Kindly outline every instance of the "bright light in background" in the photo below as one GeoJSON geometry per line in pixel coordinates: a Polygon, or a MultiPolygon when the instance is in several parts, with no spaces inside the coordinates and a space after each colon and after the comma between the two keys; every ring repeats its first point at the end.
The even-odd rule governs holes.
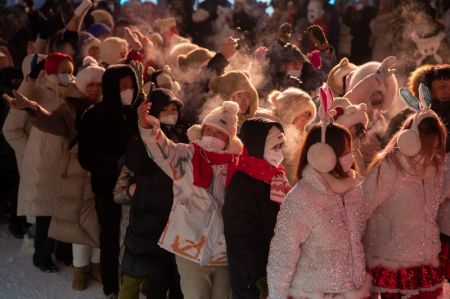
{"type": "MultiPolygon", "coordinates": [[[[266,8],[266,13],[270,15],[272,15],[274,11],[273,7],[269,5],[267,9],[266,8]]],[[[151,2],[155,4],[157,4],[157,0],[141,0],[141,2],[151,2]]],[[[263,2],[269,4],[271,0],[261,0],[258,2],[263,2]]],[[[121,5],[129,1],[130,0],[120,0],[120,3],[121,5]]],[[[234,4],[235,1],[233,0],[227,0],[232,4],[234,4]]],[[[197,1],[200,3],[204,1],[200,0],[201,1],[197,1]]],[[[330,0],[330,2],[333,1],[334,3],[334,0],[330,0]]]]}

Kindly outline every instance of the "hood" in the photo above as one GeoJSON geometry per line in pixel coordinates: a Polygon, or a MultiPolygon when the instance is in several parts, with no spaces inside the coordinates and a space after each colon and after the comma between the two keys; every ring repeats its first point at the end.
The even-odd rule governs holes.
{"type": "Polygon", "coordinates": [[[120,90],[120,79],[128,75],[132,78],[134,90],[133,95],[133,101],[130,107],[133,107],[137,99],[138,87],[138,82],[136,74],[132,67],[128,65],[120,64],[116,64],[108,67],[103,75],[102,80],[102,93],[103,95],[102,100],[105,104],[118,107],[121,107],[120,90]]]}
{"type": "Polygon", "coordinates": [[[266,140],[269,131],[274,125],[282,132],[284,132],[282,127],[280,123],[276,122],[263,118],[254,118],[248,120],[244,122],[241,128],[240,134],[240,138],[244,145],[248,150],[248,155],[263,159],[266,140]]]}

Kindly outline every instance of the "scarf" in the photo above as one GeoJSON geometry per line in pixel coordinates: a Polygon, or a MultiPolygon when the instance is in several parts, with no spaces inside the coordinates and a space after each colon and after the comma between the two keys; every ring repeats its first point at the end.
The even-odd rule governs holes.
{"type": "Polygon", "coordinates": [[[193,184],[198,187],[204,188],[206,189],[210,187],[212,182],[213,176],[213,172],[212,165],[227,165],[227,170],[226,187],[228,188],[229,183],[236,170],[237,166],[238,156],[230,153],[221,153],[211,152],[204,149],[198,145],[199,144],[194,143],[194,152],[192,160],[194,180],[193,184]]]}
{"type": "Polygon", "coordinates": [[[239,159],[237,170],[243,172],[251,177],[264,182],[270,184],[270,200],[276,203],[281,204],[283,201],[285,196],[291,188],[287,179],[284,167],[280,164],[277,168],[267,162],[266,160],[248,155],[248,149],[245,147],[243,152],[239,159]]]}

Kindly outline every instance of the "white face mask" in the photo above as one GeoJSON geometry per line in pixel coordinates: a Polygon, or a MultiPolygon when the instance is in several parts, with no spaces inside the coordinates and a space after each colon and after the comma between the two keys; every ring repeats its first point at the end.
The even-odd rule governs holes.
{"type": "Polygon", "coordinates": [[[287,73],[289,75],[296,78],[299,78],[301,74],[301,70],[288,70],[287,73]]]}
{"type": "Polygon", "coordinates": [[[127,89],[121,92],[120,91],[121,101],[124,106],[130,106],[132,102],[133,98],[133,89],[127,89]]]}
{"type": "Polygon", "coordinates": [[[166,125],[170,125],[172,126],[176,124],[178,119],[178,116],[173,114],[172,115],[168,115],[160,117],[159,119],[161,124],[166,125]]]}
{"type": "Polygon", "coordinates": [[[66,73],[61,73],[63,74],[58,74],[58,77],[60,85],[64,86],[68,86],[72,81],[72,77],[71,75],[66,73]]]}
{"type": "Polygon", "coordinates": [[[283,160],[284,158],[283,152],[282,152],[281,148],[277,149],[272,149],[264,153],[264,157],[263,157],[267,162],[275,167],[278,167],[283,160]]]}
{"type": "Polygon", "coordinates": [[[353,164],[353,155],[350,151],[350,153],[346,155],[339,158],[339,163],[340,163],[342,168],[344,172],[348,172],[351,168],[353,164]]]}
{"type": "Polygon", "coordinates": [[[226,144],[225,143],[225,142],[217,138],[209,136],[203,136],[199,142],[199,145],[203,148],[208,151],[220,151],[224,149],[226,144]]]}

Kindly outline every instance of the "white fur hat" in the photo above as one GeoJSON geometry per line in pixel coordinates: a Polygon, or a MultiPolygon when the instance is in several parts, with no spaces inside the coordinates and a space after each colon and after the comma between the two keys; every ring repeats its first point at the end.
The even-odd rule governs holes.
{"type": "Polygon", "coordinates": [[[345,127],[345,128],[350,129],[352,126],[360,123],[366,128],[367,128],[369,120],[367,112],[367,106],[364,102],[358,105],[352,105],[348,99],[344,98],[335,98],[334,106],[333,109],[337,106],[341,106],[344,110],[342,114],[336,116],[334,122],[345,127]]]}
{"type": "Polygon", "coordinates": [[[86,56],[83,61],[83,66],[84,68],[79,71],[76,77],[75,82],[76,87],[84,94],[87,95],[86,89],[88,84],[93,83],[102,83],[102,77],[105,71],[103,67],[98,66],[98,64],[96,60],[90,56],[86,56]]]}
{"type": "Polygon", "coordinates": [[[128,45],[127,40],[116,37],[109,37],[102,41],[100,45],[100,59],[105,63],[109,65],[118,64],[124,59],[125,59],[128,53],[128,45]]]}
{"type": "Polygon", "coordinates": [[[91,35],[92,36],[87,37],[80,46],[80,53],[81,57],[85,57],[89,55],[89,51],[92,47],[96,47],[100,48],[101,41],[97,38],[91,35]]]}
{"type": "Polygon", "coordinates": [[[178,56],[183,55],[185,55],[199,47],[195,44],[189,43],[182,43],[176,45],[172,47],[167,58],[167,62],[173,67],[178,67],[178,61],[177,63],[178,56]]]}
{"type": "Polygon", "coordinates": [[[202,131],[205,125],[212,126],[224,132],[228,135],[229,139],[229,143],[227,147],[226,151],[235,154],[239,154],[242,152],[243,146],[241,142],[237,136],[237,127],[239,107],[237,103],[230,101],[225,101],[222,106],[218,107],[213,110],[206,116],[201,125],[194,125],[187,131],[188,137],[190,142],[194,142],[200,140],[202,136],[202,131]]]}
{"type": "Polygon", "coordinates": [[[315,119],[316,113],[316,108],[310,96],[305,92],[297,88],[292,87],[287,89],[282,92],[278,91],[274,91],[270,93],[269,98],[269,102],[273,104],[274,108],[273,110],[275,115],[278,117],[280,122],[283,126],[292,125],[297,116],[305,112],[311,112],[311,118],[308,123],[315,119]]]}
{"type": "MultiPolygon", "coordinates": [[[[381,88],[377,91],[381,91],[384,97],[384,102],[381,108],[382,111],[387,111],[391,106],[397,93],[398,87],[397,79],[394,74],[386,78],[387,85],[381,83],[381,88]]],[[[371,74],[375,73],[382,63],[379,62],[369,62],[358,67],[357,70],[352,73],[349,81],[347,90],[351,89],[359,82],[367,76],[371,74]]],[[[367,104],[369,100],[370,94],[367,94],[367,98],[361,100],[359,101],[367,104]]]]}

